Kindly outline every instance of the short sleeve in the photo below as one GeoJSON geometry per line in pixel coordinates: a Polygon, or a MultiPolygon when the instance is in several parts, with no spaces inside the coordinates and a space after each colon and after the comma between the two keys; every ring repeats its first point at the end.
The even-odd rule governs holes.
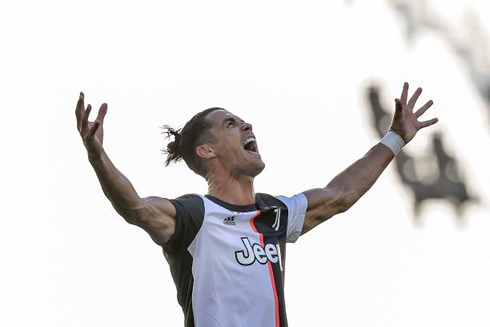
{"type": "Polygon", "coordinates": [[[287,237],[286,241],[290,243],[294,243],[299,237],[302,231],[304,223],[304,220],[307,208],[307,197],[302,193],[297,194],[292,197],[278,196],[277,198],[281,201],[287,206],[288,212],[287,233],[287,237]]]}
{"type": "Polygon", "coordinates": [[[171,238],[167,243],[162,246],[166,253],[173,253],[188,247],[201,227],[204,215],[204,204],[202,198],[197,195],[187,195],[174,199],[168,199],[174,206],[176,210],[175,225],[175,231],[171,238]]]}

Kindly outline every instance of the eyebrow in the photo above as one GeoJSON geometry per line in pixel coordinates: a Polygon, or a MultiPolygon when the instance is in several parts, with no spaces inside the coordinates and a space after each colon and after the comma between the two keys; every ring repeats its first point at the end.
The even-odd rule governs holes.
{"type": "Polygon", "coordinates": [[[229,117],[224,119],[222,123],[222,125],[224,125],[229,122],[239,122],[243,123],[244,121],[241,119],[235,116],[231,117],[229,117]]]}

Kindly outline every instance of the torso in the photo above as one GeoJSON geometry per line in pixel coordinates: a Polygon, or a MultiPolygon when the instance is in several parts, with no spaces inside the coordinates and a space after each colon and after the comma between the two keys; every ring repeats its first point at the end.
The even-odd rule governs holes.
{"type": "Polygon", "coordinates": [[[287,239],[294,241],[301,231],[302,218],[306,209],[305,200],[299,194],[297,199],[257,194],[255,205],[245,206],[235,206],[211,197],[194,195],[171,200],[177,210],[177,221],[176,234],[164,248],[165,255],[169,263],[178,292],[178,298],[186,317],[186,326],[287,326],[287,322],[284,299],[284,269],[287,239]],[[298,217],[289,217],[291,207],[298,217]],[[294,222],[288,226],[289,220],[294,222]]]}

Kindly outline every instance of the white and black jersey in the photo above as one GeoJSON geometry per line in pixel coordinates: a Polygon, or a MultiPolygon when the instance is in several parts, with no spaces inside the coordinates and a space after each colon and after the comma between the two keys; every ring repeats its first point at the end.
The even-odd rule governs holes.
{"type": "Polygon", "coordinates": [[[307,205],[306,196],[301,193],[292,197],[274,196],[263,194],[256,194],[256,203],[252,205],[232,205],[210,196],[188,195],[171,201],[177,210],[175,233],[167,244],[163,246],[165,256],[169,264],[176,287],[178,300],[183,309],[185,317],[185,326],[212,327],[262,326],[286,327],[287,322],[284,298],[284,267],[286,255],[286,242],[295,242],[302,231],[307,205]]]}

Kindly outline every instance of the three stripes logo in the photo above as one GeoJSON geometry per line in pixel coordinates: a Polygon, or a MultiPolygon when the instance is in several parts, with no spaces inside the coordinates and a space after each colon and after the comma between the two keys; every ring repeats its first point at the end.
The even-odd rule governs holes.
{"type": "Polygon", "coordinates": [[[225,225],[234,226],[236,225],[235,218],[235,216],[230,216],[232,217],[228,217],[223,220],[223,222],[225,225]]]}

